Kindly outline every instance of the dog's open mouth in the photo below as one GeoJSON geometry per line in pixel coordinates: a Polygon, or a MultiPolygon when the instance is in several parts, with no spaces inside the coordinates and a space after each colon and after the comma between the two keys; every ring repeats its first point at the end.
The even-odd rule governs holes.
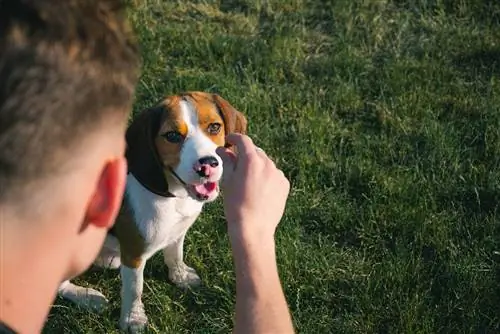
{"type": "Polygon", "coordinates": [[[183,185],[190,195],[199,200],[208,200],[213,197],[217,193],[218,187],[218,181],[210,181],[206,179],[202,178],[199,183],[192,184],[188,184],[181,179],[175,172],[174,170],[170,168],[171,174],[183,185]]]}
{"type": "Polygon", "coordinates": [[[212,182],[208,181],[201,184],[188,185],[187,187],[188,189],[194,196],[195,197],[200,200],[206,200],[210,198],[217,190],[218,186],[218,182],[212,182]]]}

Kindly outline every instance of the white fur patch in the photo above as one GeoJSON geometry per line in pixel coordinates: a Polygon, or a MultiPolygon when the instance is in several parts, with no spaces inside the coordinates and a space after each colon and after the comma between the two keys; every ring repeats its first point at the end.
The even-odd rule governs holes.
{"type": "Polygon", "coordinates": [[[94,289],[90,288],[85,288],[74,284],[69,281],[65,281],[60,284],[58,291],[58,295],[71,301],[83,308],[99,313],[102,312],[107,305],[108,301],[104,295],[98,291],[94,289]]]}
{"type": "Polygon", "coordinates": [[[180,106],[182,113],[183,120],[186,124],[188,129],[187,135],[180,154],[180,161],[175,170],[176,174],[186,183],[192,183],[198,180],[199,177],[194,170],[193,166],[201,157],[212,156],[219,162],[219,166],[215,169],[215,173],[210,178],[217,182],[222,176],[222,160],[216,153],[217,146],[205,133],[199,126],[198,114],[192,105],[185,101],[181,101],[180,106]]]}
{"type": "Polygon", "coordinates": [[[146,248],[143,256],[146,260],[155,253],[177,240],[180,236],[184,235],[202,210],[203,203],[189,197],[179,198],[180,197],[169,198],[163,197],[152,193],[142,186],[132,174],[127,175],[127,182],[126,186],[127,196],[137,226],[141,235],[145,241],[146,248]]]}

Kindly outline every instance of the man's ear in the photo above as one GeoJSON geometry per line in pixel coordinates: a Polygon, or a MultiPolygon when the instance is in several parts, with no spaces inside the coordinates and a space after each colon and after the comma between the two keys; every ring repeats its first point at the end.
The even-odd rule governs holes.
{"type": "Polygon", "coordinates": [[[220,96],[216,94],[213,94],[212,97],[223,119],[225,127],[225,134],[226,136],[231,133],[236,133],[247,134],[247,120],[245,116],[240,112],[233,107],[230,103],[220,96]]]}
{"type": "Polygon", "coordinates": [[[120,157],[106,163],[102,171],[91,199],[87,207],[84,226],[92,225],[99,228],[109,228],[113,225],[121,205],[125,189],[127,167],[127,163],[125,157],[120,157]]]}

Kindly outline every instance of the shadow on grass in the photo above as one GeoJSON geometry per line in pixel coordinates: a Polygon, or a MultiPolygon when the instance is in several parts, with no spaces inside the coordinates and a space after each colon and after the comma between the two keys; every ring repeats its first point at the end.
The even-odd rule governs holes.
{"type": "Polygon", "coordinates": [[[223,12],[227,13],[232,12],[237,12],[248,14],[254,14],[256,11],[255,5],[250,2],[251,1],[245,0],[221,0],[219,9],[223,12]]]}
{"type": "Polygon", "coordinates": [[[454,64],[457,69],[473,79],[480,79],[487,82],[493,76],[500,77],[500,48],[491,48],[489,49],[478,50],[470,53],[466,53],[455,58],[454,60],[454,64]]]}
{"type": "Polygon", "coordinates": [[[475,22],[486,24],[491,22],[496,25],[500,24],[500,17],[499,2],[496,0],[471,0],[460,2],[453,0],[432,1],[424,0],[417,1],[413,0],[394,0],[393,3],[399,7],[417,13],[439,13],[445,13],[446,15],[460,17],[468,17],[473,18],[475,22]]]}
{"type": "MultiPolygon", "coordinates": [[[[500,263],[492,263],[491,269],[493,273],[478,270],[475,264],[464,264],[460,266],[449,266],[457,260],[452,260],[446,250],[439,250],[430,243],[421,248],[420,256],[424,264],[419,274],[420,285],[425,285],[429,295],[427,303],[428,307],[438,307],[439,311],[435,312],[436,316],[435,322],[443,327],[449,327],[449,323],[465,326],[477,333],[497,333],[500,325],[495,319],[496,315],[495,309],[500,302],[500,279],[500,263]],[[464,325],[464,319],[469,319],[471,323],[464,325]],[[471,308],[476,310],[477,314],[470,314],[471,308]],[[472,300],[475,305],[471,305],[466,302],[472,300]],[[461,295],[463,299],[457,299],[456,295],[461,295]]],[[[459,331],[466,330],[462,326],[459,331]]]]}
{"type": "Polygon", "coordinates": [[[465,189],[450,193],[448,192],[442,193],[437,197],[438,201],[442,207],[451,207],[452,209],[461,208],[468,218],[479,217],[484,217],[490,215],[499,210],[500,206],[500,191],[498,190],[479,187],[465,189]]]}
{"type": "Polygon", "coordinates": [[[368,173],[363,173],[352,167],[352,171],[347,175],[335,173],[330,177],[334,179],[333,184],[338,185],[335,190],[330,190],[336,194],[329,194],[322,200],[320,205],[312,207],[305,205],[299,214],[299,221],[303,222],[302,228],[307,235],[314,237],[318,235],[326,236],[340,247],[357,248],[361,247],[361,241],[359,233],[359,229],[362,224],[362,211],[366,204],[377,191],[372,182],[372,176],[368,173]],[[331,211],[341,210],[336,214],[331,211]],[[338,200],[342,200],[342,204],[339,204],[338,200]]]}
{"type": "Polygon", "coordinates": [[[329,211],[321,207],[319,208],[313,208],[303,211],[302,216],[299,220],[303,222],[303,229],[306,234],[312,236],[314,238],[318,235],[328,236],[333,242],[340,247],[357,248],[361,246],[361,241],[355,226],[357,223],[354,221],[335,222],[329,211]]]}

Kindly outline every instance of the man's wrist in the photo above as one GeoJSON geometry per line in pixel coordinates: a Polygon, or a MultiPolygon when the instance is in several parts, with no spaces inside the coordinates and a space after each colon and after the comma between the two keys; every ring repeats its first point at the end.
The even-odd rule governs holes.
{"type": "Polygon", "coordinates": [[[257,294],[264,288],[260,282],[272,282],[271,277],[275,277],[277,273],[277,269],[274,237],[259,237],[237,234],[231,234],[230,240],[235,268],[237,275],[237,283],[245,285],[248,293],[257,294]]]}
{"type": "Polygon", "coordinates": [[[265,234],[258,231],[253,230],[252,228],[248,229],[241,225],[245,224],[233,224],[228,226],[228,232],[231,245],[234,251],[256,254],[272,252],[274,255],[275,248],[275,244],[274,235],[270,233],[265,234]]]}

